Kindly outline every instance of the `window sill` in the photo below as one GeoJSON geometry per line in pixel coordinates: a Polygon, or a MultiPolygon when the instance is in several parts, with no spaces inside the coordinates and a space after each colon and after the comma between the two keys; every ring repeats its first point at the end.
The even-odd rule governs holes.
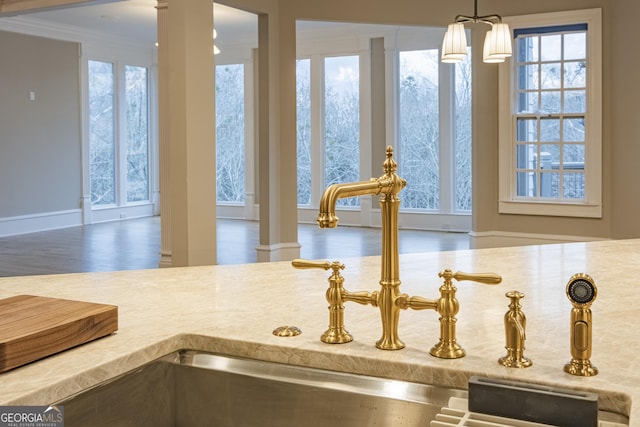
{"type": "Polygon", "coordinates": [[[602,218],[602,206],[599,204],[577,203],[573,204],[567,203],[539,202],[523,201],[505,201],[503,200],[499,202],[499,213],[504,214],[536,215],[547,216],[579,217],[590,218],[602,218]]]}

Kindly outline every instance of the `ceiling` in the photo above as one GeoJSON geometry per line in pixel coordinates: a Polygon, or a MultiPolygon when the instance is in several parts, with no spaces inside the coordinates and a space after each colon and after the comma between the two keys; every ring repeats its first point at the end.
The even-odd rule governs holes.
{"type": "MultiPolygon", "coordinates": [[[[116,38],[122,40],[135,41],[136,44],[155,45],[157,38],[157,12],[155,8],[157,0],[108,0],[92,4],[28,13],[16,17],[20,20],[25,20],[33,25],[47,27],[60,27],[75,32],[87,32],[99,38],[102,34],[105,38],[116,38]]],[[[258,15],[219,4],[214,2],[214,26],[217,32],[216,45],[224,51],[225,46],[242,44],[257,46],[258,30],[258,15]]],[[[297,21],[298,36],[307,35],[314,38],[318,33],[335,35],[355,35],[373,28],[379,29],[387,26],[347,23],[307,21],[297,21]]],[[[3,19],[14,19],[0,17],[0,24],[3,19]]]]}
{"type": "MultiPolygon", "coordinates": [[[[29,13],[21,16],[30,20],[73,28],[79,31],[88,31],[133,40],[144,43],[155,44],[157,37],[157,32],[156,28],[157,16],[156,10],[157,0],[128,0],[108,2],[104,3],[38,12],[29,13]]],[[[216,44],[220,46],[231,41],[238,42],[249,42],[257,39],[257,15],[214,3],[214,26],[217,32],[216,44]]]]}

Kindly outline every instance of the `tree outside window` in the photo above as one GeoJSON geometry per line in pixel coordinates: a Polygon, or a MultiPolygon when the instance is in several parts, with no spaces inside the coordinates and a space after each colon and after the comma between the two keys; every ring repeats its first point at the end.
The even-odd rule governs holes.
{"type": "Polygon", "coordinates": [[[93,205],[108,205],[115,204],[116,198],[115,160],[114,91],[114,68],[112,63],[96,61],[88,61],[88,68],[89,129],[91,200],[93,205]]]}
{"type": "MultiPolygon", "coordinates": [[[[359,172],[360,157],[359,118],[359,56],[326,57],[325,60],[325,173],[325,186],[337,183],[360,181],[359,172]]],[[[359,198],[352,197],[338,200],[337,205],[342,206],[359,206],[359,198]]]]}
{"type": "Polygon", "coordinates": [[[229,202],[244,203],[245,199],[245,141],[244,137],[245,129],[244,122],[245,118],[244,109],[244,64],[232,64],[216,66],[215,76],[216,82],[216,182],[217,202],[229,202]]]}

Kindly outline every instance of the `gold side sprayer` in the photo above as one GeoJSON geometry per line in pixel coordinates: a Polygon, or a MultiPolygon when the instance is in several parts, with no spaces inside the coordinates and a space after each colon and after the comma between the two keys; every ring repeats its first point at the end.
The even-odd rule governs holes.
{"type": "Polygon", "coordinates": [[[567,284],[566,291],[567,295],[573,306],[570,317],[570,326],[571,330],[570,339],[570,346],[572,358],[570,362],[565,365],[564,371],[570,374],[578,376],[592,376],[597,375],[598,371],[596,367],[592,365],[590,360],[592,349],[592,313],[590,308],[597,295],[597,288],[593,280],[589,275],[583,273],[579,273],[572,276],[567,284]]]}
{"type": "Polygon", "coordinates": [[[398,215],[400,204],[399,194],[406,185],[406,181],[396,174],[397,164],[393,158],[393,147],[386,147],[386,159],[383,165],[384,173],[381,177],[359,182],[330,185],[322,195],[317,223],[322,228],[333,228],[337,226],[338,218],[335,211],[337,200],[348,197],[368,195],[380,195],[380,202],[382,222],[381,274],[379,291],[371,292],[347,292],[342,285],[344,280],[339,272],[345,267],[340,262],[295,260],[291,264],[297,268],[319,268],[327,270],[332,269],[333,273],[329,280],[329,288],[327,292],[330,314],[330,328],[322,335],[321,340],[328,343],[345,343],[353,339],[343,326],[344,312],[343,301],[350,301],[379,308],[382,324],[382,336],[376,343],[377,348],[385,350],[401,350],[405,345],[398,336],[398,327],[400,310],[410,308],[415,310],[432,309],[440,313],[440,340],[430,351],[433,356],[444,358],[457,358],[465,356],[465,351],[456,343],[456,318],[459,308],[453,279],[458,281],[467,280],[488,284],[497,284],[501,282],[501,276],[492,273],[472,274],[459,272],[453,273],[449,268],[438,274],[445,282],[440,288],[440,298],[433,300],[420,297],[412,297],[400,293],[398,227],[398,215]]]}

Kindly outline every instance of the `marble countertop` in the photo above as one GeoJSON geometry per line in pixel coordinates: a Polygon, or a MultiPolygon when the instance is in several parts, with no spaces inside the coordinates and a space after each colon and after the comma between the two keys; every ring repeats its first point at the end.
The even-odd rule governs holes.
{"type": "MultiPolygon", "coordinates": [[[[446,268],[470,273],[493,272],[503,276],[501,285],[492,286],[469,282],[457,282],[459,306],[456,338],[468,355],[460,359],[448,360],[431,357],[428,351],[439,339],[438,313],[430,310],[400,312],[399,336],[407,344],[403,350],[385,351],[374,348],[382,332],[379,309],[346,302],[345,327],[355,337],[352,343],[331,345],[318,340],[329,324],[325,294],[329,272],[322,270],[296,270],[286,262],[4,278],[0,278],[0,298],[29,294],[117,305],[119,309],[119,330],[114,334],[0,375],[0,404],[42,405],[52,403],[179,349],[193,349],[278,362],[463,388],[471,374],[551,385],[598,393],[600,408],[630,416],[630,426],[640,426],[640,410],[635,402],[640,401],[640,373],[635,373],[635,362],[640,356],[640,310],[634,302],[633,290],[640,274],[640,239],[400,255],[401,292],[436,299],[441,281],[437,274],[446,268]],[[563,367],[570,359],[570,304],[564,291],[572,274],[589,273],[599,290],[593,306],[593,365],[599,369],[599,375],[587,378],[564,374],[563,367]],[[509,302],[504,293],[517,289],[526,295],[520,302],[527,319],[526,355],[534,364],[526,369],[505,368],[496,361],[506,354],[503,318],[509,302]],[[303,331],[298,337],[276,337],[271,332],[281,325],[295,325],[303,331]]],[[[380,257],[341,259],[344,264],[345,288],[352,291],[379,289],[380,257]]]]}

